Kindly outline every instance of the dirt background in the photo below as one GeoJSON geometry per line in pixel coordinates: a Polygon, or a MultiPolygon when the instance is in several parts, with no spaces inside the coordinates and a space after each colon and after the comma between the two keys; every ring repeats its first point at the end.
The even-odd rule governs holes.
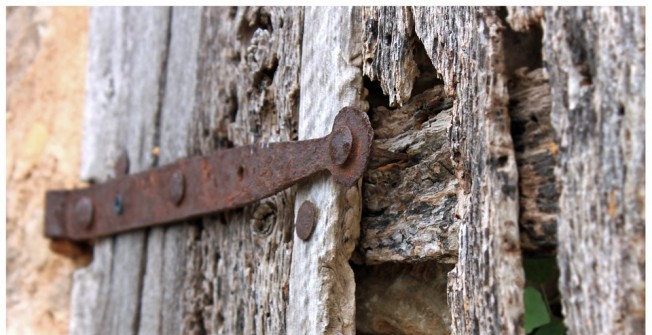
{"type": "Polygon", "coordinates": [[[88,8],[39,8],[9,7],[6,12],[7,26],[7,110],[6,114],[7,136],[6,176],[7,190],[7,332],[11,334],[68,334],[70,296],[72,271],[85,260],[72,261],[52,253],[49,249],[49,241],[43,237],[44,195],[47,189],[82,187],[79,179],[87,50],[88,8]]]}

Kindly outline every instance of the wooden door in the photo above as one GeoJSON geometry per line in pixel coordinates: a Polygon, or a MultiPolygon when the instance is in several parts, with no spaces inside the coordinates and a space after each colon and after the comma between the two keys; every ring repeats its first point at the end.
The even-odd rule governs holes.
{"type": "Polygon", "coordinates": [[[639,8],[480,8],[469,7],[173,8],[98,8],[92,9],[82,178],[98,182],[114,177],[113,165],[123,150],[128,153],[132,173],[187,157],[247,144],[316,138],[329,132],[336,112],[348,105],[367,111],[375,131],[376,156],[358,185],[344,189],[324,174],[244,208],[168,226],[137,231],[96,241],[92,264],[74,273],[71,329],[72,333],[160,334],[353,334],[524,334],[524,289],[528,284],[522,260],[540,256],[556,257],[563,322],[572,334],[640,333],[644,324],[644,76],[644,11],[639,8]],[[297,239],[293,227],[295,212],[306,199],[318,205],[318,223],[310,241],[297,239]]]}

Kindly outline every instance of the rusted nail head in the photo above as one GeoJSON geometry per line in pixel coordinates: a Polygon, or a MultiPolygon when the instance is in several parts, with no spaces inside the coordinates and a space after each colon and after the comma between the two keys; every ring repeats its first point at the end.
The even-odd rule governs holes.
{"type": "Polygon", "coordinates": [[[81,197],[76,204],[74,210],[74,214],[75,222],[79,227],[83,228],[87,228],[91,226],[93,215],[93,206],[91,200],[87,197],[81,197]]]}
{"type": "Polygon", "coordinates": [[[352,145],[352,133],[348,127],[344,126],[344,127],[339,128],[334,132],[330,142],[329,149],[330,157],[332,162],[336,165],[341,165],[345,163],[350,153],[352,145]]]}
{"type": "Polygon", "coordinates": [[[183,199],[185,191],[185,177],[181,171],[175,171],[171,177],[169,182],[168,189],[169,199],[176,205],[180,204],[183,199]]]}
{"type": "Polygon", "coordinates": [[[298,237],[305,241],[309,239],[313,233],[314,229],[317,219],[317,208],[312,202],[308,201],[304,201],[300,207],[297,215],[295,227],[296,232],[298,237]]]}

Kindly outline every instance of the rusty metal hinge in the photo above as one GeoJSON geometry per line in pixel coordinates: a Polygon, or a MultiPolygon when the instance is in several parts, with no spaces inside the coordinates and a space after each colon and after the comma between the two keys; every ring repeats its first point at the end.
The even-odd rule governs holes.
{"type": "Polygon", "coordinates": [[[46,198],[45,235],[55,241],[89,242],[97,238],[135,229],[165,224],[198,217],[209,213],[238,208],[274,194],[324,170],[328,170],[338,183],[351,186],[359,179],[367,166],[373,137],[373,130],[366,114],[353,107],[345,107],[336,116],[331,133],[323,138],[310,140],[253,145],[221,150],[207,156],[187,158],[168,165],[132,175],[125,175],[109,181],[83,189],[47,191],[46,198]]]}

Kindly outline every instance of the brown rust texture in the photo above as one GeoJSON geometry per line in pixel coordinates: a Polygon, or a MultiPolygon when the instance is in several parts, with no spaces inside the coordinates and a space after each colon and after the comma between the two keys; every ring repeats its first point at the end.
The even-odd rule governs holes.
{"type": "Polygon", "coordinates": [[[68,334],[71,275],[76,265],[88,261],[80,258],[74,262],[52,253],[48,247],[49,241],[42,236],[43,227],[44,191],[51,188],[69,188],[81,186],[78,175],[81,150],[82,119],[87,50],[88,8],[37,8],[9,7],[7,11],[7,162],[7,333],[12,334],[28,334],[33,333],[68,334]]]}

